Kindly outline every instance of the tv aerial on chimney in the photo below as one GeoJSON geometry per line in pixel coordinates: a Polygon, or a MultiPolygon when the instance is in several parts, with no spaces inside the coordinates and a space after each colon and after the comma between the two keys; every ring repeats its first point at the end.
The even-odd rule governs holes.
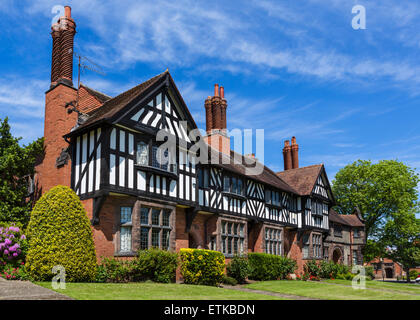
{"type": "Polygon", "coordinates": [[[79,99],[80,81],[81,75],[85,70],[89,70],[103,76],[106,76],[106,74],[100,66],[88,58],[79,54],[75,51],[73,52],[74,56],[78,59],[78,74],[77,93],[77,97],[75,105],[71,103],[69,103],[73,105],[73,108],[69,109],[68,108],[68,113],[70,113],[74,111],[78,113],[79,117],[83,115],[82,114],[77,108],[79,105],[79,99]]]}

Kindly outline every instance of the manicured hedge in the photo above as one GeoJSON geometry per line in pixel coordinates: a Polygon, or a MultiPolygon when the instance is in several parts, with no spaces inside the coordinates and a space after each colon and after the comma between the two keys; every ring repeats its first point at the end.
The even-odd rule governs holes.
{"type": "Polygon", "coordinates": [[[223,279],[225,267],[225,256],[220,252],[210,250],[198,249],[189,249],[185,248],[180,250],[180,270],[186,284],[190,284],[211,285],[215,286],[221,283],[223,279]]]}
{"type": "Polygon", "coordinates": [[[94,281],[96,274],[96,256],[91,227],[85,210],[76,193],[69,188],[64,186],[56,186],[40,198],[37,202],[31,214],[28,230],[29,240],[29,248],[26,260],[27,271],[33,279],[42,281],[49,280],[53,277],[52,268],[57,265],[65,267],[66,281],[70,282],[85,281],[94,281]]]}
{"type": "Polygon", "coordinates": [[[269,280],[286,279],[287,275],[294,273],[297,267],[296,261],[292,259],[285,257],[263,253],[248,253],[248,259],[251,270],[250,279],[257,280],[269,280]]]}

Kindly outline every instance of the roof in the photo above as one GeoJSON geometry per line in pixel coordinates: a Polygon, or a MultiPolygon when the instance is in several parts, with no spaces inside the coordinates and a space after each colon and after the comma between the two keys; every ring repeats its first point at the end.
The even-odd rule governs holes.
{"type": "Polygon", "coordinates": [[[90,95],[94,96],[99,102],[104,103],[109,100],[113,98],[112,97],[91,88],[82,83],[79,85],[84,88],[88,91],[90,95]]]}
{"type": "Polygon", "coordinates": [[[124,92],[117,96],[106,101],[103,106],[97,109],[91,114],[89,119],[77,128],[80,129],[92,124],[100,120],[112,117],[114,115],[123,108],[130,102],[139,95],[159,80],[163,78],[169,71],[166,71],[132,88],[124,92]]]}
{"type": "Polygon", "coordinates": [[[334,209],[330,209],[329,216],[329,220],[336,223],[346,225],[353,227],[364,227],[364,224],[360,219],[357,214],[345,215],[340,214],[335,211],[334,209]]]}
{"type": "Polygon", "coordinates": [[[261,174],[253,175],[248,174],[248,172],[251,168],[255,168],[255,162],[246,161],[246,156],[239,154],[232,150],[230,150],[230,156],[220,152],[209,145],[209,154],[210,158],[213,152],[213,156],[219,157],[219,163],[216,164],[212,163],[213,166],[216,166],[241,175],[246,175],[248,178],[253,179],[261,183],[267,184],[277,188],[284,191],[297,194],[296,190],[295,190],[279,177],[270,169],[253,158],[259,165],[263,166],[261,174]]]}
{"type": "Polygon", "coordinates": [[[276,173],[278,177],[282,179],[294,189],[296,190],[299,195],[304,196],[311,194],[317,179],[324,164],[318,164],[314,165],[292,169],[287,170],[276,173]]]}

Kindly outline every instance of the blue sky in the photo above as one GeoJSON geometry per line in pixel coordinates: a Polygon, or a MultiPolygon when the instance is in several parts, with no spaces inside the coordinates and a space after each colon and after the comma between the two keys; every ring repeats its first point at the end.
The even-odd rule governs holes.
{"type": "Polygon", "coordinates": [[[107,74],[103,76],[88,72],[82,75],[82,81],[89,86],[111,95],[115,95],[169,68],[199,127],[204,128],[204,99],[212,94],[214,82],[224,86],[228,103],[228,129],[239,128],[265,129],[265,163],[275,171],[283,169],[282,150],[284,141],[295,135],[300,146],[300,166],[324,163],[331,181],[340,168],[358,159],[398,159],[415,168],[420,168],[420,62],[418,58],[420,46],[420,4],[413,1],[378,1],[322,0],[288,1],[133,1],[20,1],[2,0],[0,4],[0,118],[9,117],[15,134],[23,137],[24,143],[43,135],[44,93],[49,87],[51,55],[50,23],[54,15],[51,10],[54,5],[71,5],[77,26],[74,50],[100,64],[107,74]],[[366,6],[366,30],[355,30],[351,27],[352,7],[357,4],[366,6]]]}

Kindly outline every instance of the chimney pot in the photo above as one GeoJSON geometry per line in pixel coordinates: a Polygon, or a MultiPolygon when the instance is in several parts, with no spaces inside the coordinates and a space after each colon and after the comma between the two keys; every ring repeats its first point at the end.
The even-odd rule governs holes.
{"type": "Polygon", "coordinates": [[[222,85],[220,88],[220,96],[223,100],[224,96],[224,88],[222,85]]]}
{"type": "Polygon", "coordinates": [[[292,147],[290,146],[290,142],[289,140],[285,140],[283,151],[284,169],[285,170],[293,169],[292,168],[292,156],[291,151],[292,147]]]}
{"type": "Polygon", "coordinates": [[[219,86],[220,85],[216,84],[214,86],[214,95],[215,97],[219,97],[219,86]]]}
{"type": "Polygon", "coordinates": [[[65,17],[69,19],[71,18],[71,7],[69,6],[65,6],[65,17]]]}
{"type": "Polygon", "coordinates": [[[299,168],[299,158],[298,154],[299,148],[298,144],[296,142],[296,138],[294,137],[292,137],[291,156],[292,154],[292,168],[294,169],[299,168]]]}

